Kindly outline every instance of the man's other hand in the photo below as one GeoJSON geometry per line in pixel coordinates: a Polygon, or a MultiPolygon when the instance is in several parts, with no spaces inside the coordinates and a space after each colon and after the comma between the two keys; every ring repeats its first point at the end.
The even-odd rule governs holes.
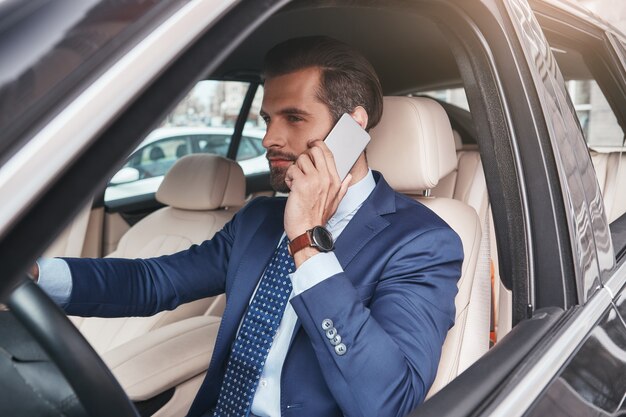
{"type": "Polygon", "coordinates": [[[351,173],[341,182],[338,175],[333,154],[322,140],[313,142],[311,147],[299,156],[293,165],[286,172],[285,181],[290,190],[285,210],[284,221],[285,231],[290,241],[315,226],[324,226],[336,211],[339,204],[346,193],[352,178],[351,173]]]}
{"type": "Polygon", "coordinates": [[[34,263],[28,272],[28,276],[36,283],[38,282],[39,274],[39,268],[37,263],[34,263]]]}

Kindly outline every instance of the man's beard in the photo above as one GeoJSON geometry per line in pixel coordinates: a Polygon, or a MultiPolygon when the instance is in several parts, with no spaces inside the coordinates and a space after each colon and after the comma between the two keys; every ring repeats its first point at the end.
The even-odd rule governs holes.
{"type": "MultiPolygon", "coordinates": [[[[278,192],[285,193],[289,193],[290,190],[285,181],[286,173],[289,167],[272,167],[270,163],[270,184],[273,189],[278,192]]],[[[277,158],[294,161],[297,159],[297,155],[289,153],[285,153],[271,149],[267,152],[266,156],[268,159],[273,158],[277,158]]]]}
{"type": "Polygon", "coordinates": [[[288,168],[286,167],[276,167],[274,168],[270,167],[270,184],[273,189],[277,192],[285,193],[289,193],[290,190],[285,181],[286,172],[288,168]]]}

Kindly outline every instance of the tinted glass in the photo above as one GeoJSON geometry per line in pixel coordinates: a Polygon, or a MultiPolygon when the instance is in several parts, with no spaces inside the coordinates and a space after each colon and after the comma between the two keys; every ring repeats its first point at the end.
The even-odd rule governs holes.
{"type": "MultiPolygon", "coordinates": [[[[621,198],[626,180],[626,170],[623,163],[626,156],[623,151],[624,133],[618,122],[616,115],[620,107],[626,104],[625,97],[617,92],[613,71],[621,71],[625,69],[616,68],[613,63],[607,61],[584,44],[573,41],[568,42],[558,38],[552,40],[548,37],[555,58],[566,82],[566,89],[579,121],[580,127],[588,147],[599,188],[602,194],[602,203],[604,207],[604,213],[610,225],[613,251],[616,256],[626,247],[626,241],[620,241],[615,233],[618,229],[623,229],[626,219],[621,220],[621,226],[617,222],[626,212],[626,199],[621,198]]],[[[599,236],[598,240],[609,240],[599,236]]]]}
{"type": "Polygon", "coordinates": [[[238,161],[245,160],[261,155],[264,151],[260,148],[261,138],[253,138],[244,136],[241,140],[238,151],[237,158],[238,161]],[[255,146],[256,142],[259,146],[255,146]]]}
{"type": "Polygon", "coordinates": [[[3,133],[0,148],[1,154],[38,124],[54,114],[63,99],[84,89],[88,83],[112,64],[119,55],[131,47],[140,34],[169,16],[183,1],[133,0],[80,0],[31,0],[0,2],[0,95],[0,129],[3,133]]]}
{"type": "Polygon", "coordinates": [[[184,137],[176,137],[163,140],[156,142],[145,147],[141,152],[141,157],[138,165],[133,166],[139,169],[140,173],[140,178],[147,178],[164,175],[169,170],[176,160],[189,153],[189,141],[184,137]]]}
{"type": "Polygon", "coordinates": [[[568,90],[582,129],[588,145],[592,148],[596,148],[622,146],[623,138],[623,133],[619,125],[614,113],[596,81],[592,79],[579,79],[567,81],[568,90]]]}
{"type": "Polygon", "coordinates": [[[545,416],[560,417],[581,416],[599,416],[622,415],[626,412],[626,407],[623,400],[626,392],[626,328],[623,321],[615,309],[611,308],[589,336],[574,356],[526,415],[534,417],[545,416]]]}
{"type": "Polygon", "coordinates": [[[197,153],[209,153],[219,155],[225,157],[227,154],[230,142],[231,142],[231,134],[227,135],[199,135],[193,138],[197,145],[197,153]]]}

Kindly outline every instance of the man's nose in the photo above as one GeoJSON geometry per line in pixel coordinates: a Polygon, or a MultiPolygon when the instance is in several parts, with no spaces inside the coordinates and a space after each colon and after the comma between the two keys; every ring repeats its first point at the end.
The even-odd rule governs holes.
{"type": "Polygon", "coordinates": [[[262,141],[262,146],[267,149],[271,147],[283,147],[285,144],[285,139],[284,134],[281,130],[274,126],[268,126],[264,137],[262,141]]]}

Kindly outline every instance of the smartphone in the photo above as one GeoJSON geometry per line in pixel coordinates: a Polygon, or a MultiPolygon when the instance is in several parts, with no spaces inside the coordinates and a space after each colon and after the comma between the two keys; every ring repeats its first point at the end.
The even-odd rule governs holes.
{"type": "Polygon", "coordinates": [[[359,156],[364,150],[371,139],[369,134],[348,114],[344,113],[325,139],[325,143],[334,155],[337,170],[340,180],[343,181],[356,162],[359,156]]]}

